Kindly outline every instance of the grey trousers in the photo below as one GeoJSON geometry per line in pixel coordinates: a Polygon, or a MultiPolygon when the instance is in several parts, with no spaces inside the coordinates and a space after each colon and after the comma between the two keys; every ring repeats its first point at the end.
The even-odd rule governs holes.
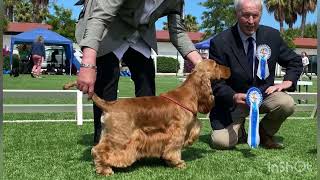
{"type": "MultiPolygon", "coordinates": [[[[265,99],[263,101],[259,109],[260,114],[265,114],[265,115],[260,122],[259,126],[265,130],[268,135],[273,136],[280,128],[282,124],[286,119],[288,117],[294,113],[295,105],[293,98],[285,92],[274,92],[265,99]]],[[[249,114],[249,108],[245,107],[237,107],[231,114],[233,123],[223,129],[217,130],[212,131],[211,138],[213,146],[220,149],[226,149],[234,147],[238,143],[239,131],[241,125],[245,120],[245,119],[249,114]]]]}

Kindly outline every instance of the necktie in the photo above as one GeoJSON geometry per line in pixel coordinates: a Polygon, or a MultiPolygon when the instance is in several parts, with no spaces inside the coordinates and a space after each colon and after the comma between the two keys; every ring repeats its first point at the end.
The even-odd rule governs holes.
{"type": "Polygon", "coordinates": [[[254,57],[253,59],[254,49],[253,40],[255,40],[251,37],[250,37],[247,39],[248,43],[247,55],[248,61],[250,72],[252,72],[253,66],[253,61],[254,57]]]}

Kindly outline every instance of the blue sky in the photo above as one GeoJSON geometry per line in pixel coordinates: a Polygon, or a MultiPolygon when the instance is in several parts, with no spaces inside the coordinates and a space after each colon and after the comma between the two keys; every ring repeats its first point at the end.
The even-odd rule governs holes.
{"type": "MultiPolygon", "coordinates": [[[[191,14],[196,17],[197,17],[197,21],[200,25],[201,21],[201,17],[202,13],[206,9],[204,7],[199,5],[199,2],[205,2],[205,0],[185,0],[185,14],[191,14]]],[[[77,18],[80,11],[80,6],[74,6],[74,4],[78,1],[76,0],[57,0],[57,3],[65,8],[71,9],[73,13],[73,17],[76,19],[77,18]]],[[[280,27],[278,22],[274,20],[273,14],[269,14],[264,7],[262,18],[260,24],[262,24],[273,27],[277,29],[281,28],[280,27]]],[[[317,10],[313,13],[308,13],[307,16],[307,23],[315,23],[317,19],[316,18],[317,10]]],[[[166,21],[166,18],[160,18],[156,23],[156,28],[160,30],[161,29],[162,29],[163,22],[166,21]]],[[[294,27],[300,27],[301,21],[301,17],[299,16],[295,24],[294,23],[294,27]]],[[[287,25],[285,25],[285,28],[287,28],[287,25]]]]}

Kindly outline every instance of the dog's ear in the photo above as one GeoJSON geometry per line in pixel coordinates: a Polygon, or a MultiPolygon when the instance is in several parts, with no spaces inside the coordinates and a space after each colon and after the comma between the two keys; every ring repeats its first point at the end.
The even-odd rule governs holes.
{"type": "Polygon", "coordinates": [[[212,94],[211,82],[207,74],[208,73],[203,73],[200,77],[199,81],[200,83],[199,87],[197,91],[198,97],[198,112],[203,113],[205,114],[210,112],[214,105],[214,98],[212,94]]]}

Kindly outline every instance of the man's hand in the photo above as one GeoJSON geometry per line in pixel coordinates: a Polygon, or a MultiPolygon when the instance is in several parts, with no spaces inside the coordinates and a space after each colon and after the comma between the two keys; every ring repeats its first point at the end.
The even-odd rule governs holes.
{"type": "Polygon", "coordinates": [[[235,104],[238,105],[245,106],[246,104],[246,94],[242,93],[236,93],[235,95],[234,93],[233,99],[235,104]]]}
{"type": "Polygon", "coordinates": [[[190,52],[189,54],[187,54],[186,58],[192,62],[194,64],[192,65],[196,65],[203,60],[202,59],[202,58],[200,54],[196,51],[194,51],[190,52]]]}
{"type": "MultiPolygon", "coordinates": [[[[91,98],[94,92],[94,86],[96,79],[96,69],[87,67],[81,67],[77,78],[77,88],[85,94],[88,94],[88,98],[91,98]]],[[[83,50],[83,54],[82,63],[85,64],[96,65],[96,51],[90,48],[84,48],[83,50]]]]}
{"type": "Polygon", "coordinates": [[[272,92],[277,92],[288,89],[289,88],[292,86],[292,81],[284,81],[280,84],[277,84],[273,86],[268,87],[265,92],[267,94],[269,94],[267,95],[274,93],[272,92]]]}

